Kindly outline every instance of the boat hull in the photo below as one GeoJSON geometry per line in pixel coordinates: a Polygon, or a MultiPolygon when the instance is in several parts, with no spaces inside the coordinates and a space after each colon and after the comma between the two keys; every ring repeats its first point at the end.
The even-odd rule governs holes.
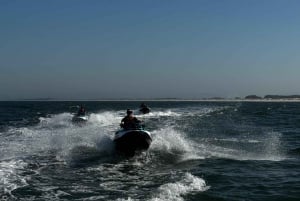
{"type": "Polygon", "coordinates": [[[116,150],[121,153],[125,155],[130,157],[134,156],[136,152],[139,152],[147,150],[149,148],[152,141],[151,135],[148,131],[140,130],[122,130],[117,132],[114,139],[115,145],[116,150]]]}

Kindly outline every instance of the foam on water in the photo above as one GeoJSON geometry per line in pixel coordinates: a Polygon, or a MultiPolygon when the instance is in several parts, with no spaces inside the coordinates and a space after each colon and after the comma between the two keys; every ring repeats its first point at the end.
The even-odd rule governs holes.
{"type": "Polygon", "coordinates": [[[9,129],[6,133],[7,141],[4,154],[0,157],[4,159],[14,157],[24,157],[55,150],[59,158],[68,160],[70,151],[77,147],[93,147],[100,152],[108,152],[110,153],[113,147],[111,138],[112,139],[115,129],[118,125],[120,117],[117,112],[107,112],[92,113],[87,123],[83,126],[79,126],[71,122],[73,115],[70,113],[63,113],[44,118],[40,118],[40,123],[35,126],[16,128],[14,127],[9,129]]]}
{"type": "MultiPolygon", "coordinates": [[[[11,194],[11,191],[18,188],[19,187],[25,186],[27,185],[25,177],[21,175],[19,171],[22,171],[27,164],[21,160],[13,161],[15,160],[11,160],[9,161],[1,161],[0,164],[0,187],[1,191],[3,188],[3,194],[11,194]]],[[[0,198],[1,200],[1,196],[0,198]]]]}
{"type": "Polygon", "coordinates": [[[286,157],[282,154],[281,149],[281,143],[280,139],[281,133],[271,132],[262,133],[260,138],[256,140],[251,139],[247,139],[233,138],[232,137],[226,138],[203,138],[197,145],[197,150],[198,154],[206,158],[213,157],[230,159],[237,160],[261,160],[278,161],[285,160],[286,157]],[[214,142],[223,142],[220,144],[214,142]]]}
{"type": "MultiPolygon", "coordinates": [[[[195,176],[188,172],[181,176],[178,181],[174,182],[167,183],[162,185],[151,194],[153,194],[150,199],[147,200],[150,201],[182,201],[184,200],[183,196],[188,195],[186,194],[193,193],[202,192],[208,190],[211,186],[207,186],[205,180],[199,177],[195,176]]],[[[127,198],[119,198],[115,200],[118,201],[137,201],[141,199],[136,199],[129,197],[127,198]]]]}
{"type": "MultiPolygon", "coordinates": [[[[83,164],[81,163],[97,159],[102,159],[111,156],[114,150],[114,146],[112,139],[115,129],[118,125],[120,117],[117,112],[107,112],[91,113],[89,121],[83,126],[74,125],[71,120],[73,116],[71,113],[63,113],[54,115],[44,118],[40,117],[40,123],[34,126],[24,127],[11,127],[3,134],[2,142],[5,141],[5,146],[1,146],[2,152],[1,151],[0,172],[0,188],[3,189],[4,193],[9,193],[15,189],[26,185],[26,179],[20,175],[20,171],[24,171],[26,164],[23,159],[29,157],[55,154],[57,159],[74,165],[74,163],[83,164]]],[[[48,196],[53,197],[53,195],[48,196]]]]}
{"type": "Polygon", "coordinates": [[[171,127],[166,127],[152,132],[153,136],[153,141],[150,148],[150,152],[152,150],[155,152],[159,152],[159,153],[161,157],[165,157],[165,159],[170,159],[179,162],[183,160],[197,159],[201,159],[202,157],[196,154],[195,146],[193,141],[189,140],[183,132],[180,132],[171,127]]]}
{"type": "Polygon", "coordinates": [[[263,156],[260,157],[261,160],[266,160],[264,159],[275,161],[280,161],[285,159],[286,157],[282,154],[281,150],[281,139],[280,141],[282,134],[279,132],[275,132],[271,131],[273,132],[267,132],[265,136],[266,136],[263,142],[265,148],[264,149],[262,153],[263,153],[263,156]]]}
{"type": "Polygon", "coordinates": [[[137,115],[135,116],[140,117],[146,118],[157,117],[172,117],[191,116],[201,116],[209,114],[215,112],[230,108],[231,107],[188,107],[188,108],[181,109],[183,108],[174,108],[166,110],[162,109],[161,109],[158,111],[151,111],[150,113],[142,115],[137,112],[136,113],[137,115]]]}
{"type": "Polygon", "coordinates": [[[188,152],[192,151],[191,142],[190,142],[185,138],[184,134],[180,132],[175,130],[174,128],[168,127],[167,128],[163,128],[158,130],[153,131],[152,133],[155,137],[155,139],[151,147],[153,149],[157,149],[162,150],[168,152],[181,153],[188,152]]]}
{"type": "Polygon", "coordinates": [[[89,118],[88,122],[92,124],[98,124],[102,126],[116,126],[120,122],[122,117],[119,114],[119,112],[105,111],[104,112],[98,113],[92,113],[89,118]]]}
{"type": "Polygon", "coordinates": [[[129,197],[130,198],[119,198],[115,200],[117,201],[136,201],[136,199],[133,199],[129,197]]]}
{"type": "Polygon", "coordinates": [[[230,142],[245,143],[260,143],[260,141],[258,140],[251,139],[247,139],[231,138],[214,138],[214,140],[219,141],[230,142]]]}
{"type": "Polygon", "coordinates": [[[170,201],[168,200],[177,201],[183,201],[184,199],[182,196],[192,192],[202,192],[208,190],[210,187],[206,185],[206,181],[201,178],[195,176],[190,173],[186,173],[182,179],[180,181],[172,183],[168,183],[163,185],[158,188],[158,193],[155,195],[153,197],[150,201],[170,201]]]}
{"type": "Polygon", "coordinates": [[[161,157],[166,160],[172,160],[178,162],[189,160],[211,158],[211,157],[238,160],[259,160],[280,161],[285,159],[284,155],[281,152],[280,133],[268,132],[263,134],[264,137],[258,140],[249,139],[227,138],[202,138],[199,134],[197,142],[188,137],[184,132],[176,130],[175,128],[167,127],[152,132],[153,136],[153,141],[149,151],[155,152],[159,152],[160,156],[161,157]],[[219,141],[233,144],[231,147],[215,144],[219,141]]]}
{"type": "Polygon", "coordinates": [[[83,159],[96,156],[100,157],[108,154],[109,156],[113,151],[114,147],[112,141],[113,135],[120,121],[121,117],[115,112],[106,111],[104,112],[94,113],[90,114],[88,121],[85,125],[81,126],[77,126],[76,124],[71,124],[66,128],[62,128],[51,132],[52,137],[51,138],[52,145],[51,147],[59,150],[58,156],[65,160],[74,162],[73,159],[83,159]]]}
{"type": "Polygon", "coordinates": [[[71,113],[59,113],[61,114],[52,115],[48,117],[41,117],[39,118],[40,122],[37,128],[47,127],[53,129],[53,128],[57,128],[61,127],[68,126],[71,124],[71,120],[73,116],[71,113]]]}
{"type": "Polygon", "coordinates": [[[172,110],[167,110],[165,111],[153,111],[147,114],[139,115],[135,115],[138,117],[172,117],[170,116],[174,117],[177,117],[183,115],[178,112],[176,112],[172,110]]]}

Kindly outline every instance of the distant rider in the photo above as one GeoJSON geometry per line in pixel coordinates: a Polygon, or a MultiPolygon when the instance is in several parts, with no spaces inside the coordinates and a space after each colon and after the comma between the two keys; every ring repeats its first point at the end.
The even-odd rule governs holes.
{"type": "Polygon", "coordinates": [[[135,116],[134,118],[133,111],[129,109],[127,109],[127,114],[122,120],[120,126],[125,129],[132,129],[136,128],[139,123],[141,123],[140,119],[139,121],[135,116]]]}
{"type": "Polygon", "coordinates": [[[145,103],[141,103],[140,108],[147,108],[147,105],[145,103]]]}
{"type": "Polygon", "coordinates": [[[143,114],[146,114],[150,112],[150,108],[144,103],[141,103],[139,111],[143,114]]]}
{"type": "Polygon", "coordinates": [[[85,116],[86,112],[84,107],[81,105],[79,110],[77,114],[77,116],[85,116]]]}

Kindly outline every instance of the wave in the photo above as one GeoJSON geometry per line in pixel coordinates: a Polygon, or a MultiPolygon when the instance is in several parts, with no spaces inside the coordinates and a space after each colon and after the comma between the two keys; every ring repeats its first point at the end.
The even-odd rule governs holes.
{"type": "Polygon", "coordinates": [[[287,159],[284,149],[283,149],[281,140],[282,134],[279,132],[271,132],[265,131],[256,135],[252,136],[246,136],[240,135],[234,138],[229,136],[227,138],[223,136],[217,137],[216,136],[211,138],[207,137],[203,138],[203,143],[199,145],[199,149],[202,149],[202,153],[207,153],[210,157],[214,157],[230,159],[237,160],[260,160],[279,161],[287,159]],[[254,140],[254,136],[257,138],[254,140]]]}
{"type": "Polygon", "coordinates": [[[178,117],[197,116],[201,116],[216,112],[221,112],[224,110],[231,108],[232,107],[225,106],[227,107],[189,107],[182,109],[184,108],[172,108],[167,110],[163,109],[162,109],[159,111],[151,111],[150,113],[146,114],[138,114],[138,112],[136,112],[137,115],[135,116],[140,117],[146,118],[157,117],[178,117]]]}
{"type": "Polygon", "coordinates": [[[68,155],[66,156],[68,163],[72,166],[81,166],[90,165],[90,163],[94,162],[94,161],[98,163],[108,162],[112,160],[115,153],[114,145],[113,141],[109,136],[105,135],[101,135],[96,139],[95,146],[78,145],[73,147],[69,150],[68,155]]]}
{"type": "Polygon", "coordinates": [[[71,125],[71,120],[73,116],[71,113],[61,113],[59,114],[53,115],[46,117],[41,117],[39,118],[40,122],[37,126],[37,128],[48,128],[52,129],[55,128],[59,128],[69,126],[71,125]]]}
{"type": "MultiPolygon", "coordinates": [[[[207,186],[205,180],[199,177],[195,176],[188,172],[186,172],[177,182],[167,183],[160,186],[158,188],[148,201],[170,201],[168,200],[177,201],[182,201],[184,200],[183,196],[193,192],[202,192],[207,191],[210,187],[211,186],[207,186]]],[[[119,198],[115,200],[118,201],[136,201],[140,199],[134,199],[130,197],[126,198],[119,198]]]]}
{"type": "Polygon", "coordinates": [[[112,148],[111,144],[108,139],[112,139],[115,128],[118,124],[120,118],[118,114],[113,112],[103,112],[101,113],[91,114],[89,121],[85,126],[78,126],[71,123],[72,113],[63,113],[54,115],[44,118],[40,118],[40,123],[34,126],[23,127],[19,128],[13,127],[7,130],[4,135],[4,139],[6,140],[5,146],[0,147],[5,149],[1,157],[3,159],[13,157],[23,157],[55,151],[60,158],[67,159],[70,150],[77,146],[84,146],[95,147],[98,151],[104,149],[109,152],[112,148]]]}
{"type": "Polygon", "coordinates": [[[296,148],[294,149],[290,149],[288,152],[288,154],[295,156],[300,156],[300,148],[296,148]]]}
{"type": "Polygon", "coordinates": [[[219,141],[230,142],[245,143],[259,143],[262,141],[251,139],[247,139],[231,138],[214,138],[215,141],[219,141]]]}
{"type": "MultiPolygon", "coordinates": [[[[10,195],[11,197],[11,192],[16,189],[27,185],[26,178],[26,177],[21,175],[19,171],[22,171],[26,166],[28,164],[21,160],[12,160],[8,161],[1,161],[0,164],[0,189],[3,189],[3,194],[6,195],[10,195]]],[[[1,192],[0,195],[2,194],[1,192]]]]}
{"type": "Polygon", "coordinates": [[[93,124],[104,126],[115,126],[119,124],[122,118],[120,114],[120,112],[106,111],[105,112],[97,113],[91,113],[89,117],[88,123],[93,124]]]}
{"type": "Polygon", "coordinates": [[[182,196],[187,194],[191,192],[202,192],[208,190],[210,187],[206,185],[206,181],[201,178],[195,176],[190,173],[185,173],[183,177],[180,181],[173,183],[168,183],[163,185],[158,188],[158,193],[149,201],[164,201],[168,200],[177,201],[182,201],[184,200],[182,196]]]}
{"type": "Polygon", "coordinates": [[[210,138],[198,136],[194,139],[190,137],[185,133],[169,126],[158,130],[153,131],[153,142],[150,148],[150,152],[153,152],[156,157],[161,161],[171,163],[175,163],[190,160],[212,158],[219,158],[237,160],[260,160],[279,161],[287,159],[282,152],[281,143],[281,133],[275,132],[268,132],[264,133],[263,138],[257,140],[251,139],[225,138],[218,138],[214,137],[210,138]]]}
{"type": "Polygon", "coordinates": [[[152,132],[153,136],[153,143],[152,143],[150,148],[150,152],[152,151],[157,154],[158,157],[162,160],[166,162],[178,162],[186,160],[198,159],[202,159],[204,158],[198,155],[197,156],[197,151],[195,148],[194,142],[193,141],[188,139],[184,132],[180,132],[171,127],[166,127],[168,128],[163,128],[152,132]]]}
{"type": "Polygon", "coordinates": [[[140,117],[178,117],[182,115],[183,114],[178,113],[180,112],[176,112],[173,110],[167,110],[165,111],[153,111],[147,114],[139,114],[135,116],[140,117]]]}

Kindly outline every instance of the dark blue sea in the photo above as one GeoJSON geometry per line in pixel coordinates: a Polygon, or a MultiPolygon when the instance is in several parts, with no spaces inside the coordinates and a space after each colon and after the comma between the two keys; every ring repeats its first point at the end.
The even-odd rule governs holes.
{"type": "Polygon", "coordinates": [[[150,114],[140,115],[136,112],[137,118],[144,121],[147,130],[151,132],[153,140],[149,150],[132,158],[126,158],[116,153],[112,139],[127,108],[137,111],[140,102],[131,101],[45,102],[21,102],[0,102],[0,200],[79,200],[127,201],[136,200],[163,201],[225,201],[293,201],[300,201],[300,103],[286,102],[216,102],[150,101],[146,102],[152,109],[150,114]],[[71,120],[77,105],[85,105],[90,117],[85,124],[74,124],[71,120]]]}

